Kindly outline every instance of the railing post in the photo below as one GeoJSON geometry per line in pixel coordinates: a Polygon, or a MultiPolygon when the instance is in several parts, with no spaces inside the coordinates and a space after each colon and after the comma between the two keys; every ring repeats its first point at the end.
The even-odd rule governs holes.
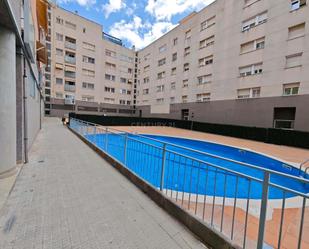
{"type": "Polygon", "coordinates": [[[127,132],[125,136],[124,151],[124,164],[126,167],[127,159],[127,148],[128,138],[128,134],[127,132]]]}
{"type": "Polygon", "coordinates": [[[94,139],[93,139],[95,146],[97,143],[97,129],[95,128],[97,128],[95,124],[94,129],[94,139]]]}
{"type": "Polygon", "coordinates": [[[262,249],[263,247],[264,241],[264,237],[266,221],[267,207],[268,197],[269,187],[270,173],[266,171],[264,173],[263,185],[262,192],[261,208],[260,213],[260,218],[258,234],[258,238],[257,249],[262,249]]]}
{"type": "Polygon", "coordinates": [[[164,183],[165,167],[166,151],[166,145],[164,142],[163,146],[162,157],[161,175],[160,186],[160,191],[163,191],[164,183]]]}
{"type": "Polygon", "coordinates": [[[107,152],[108,142],[108,127],[106,127],[105,132],[105,152],[107,152]]]}

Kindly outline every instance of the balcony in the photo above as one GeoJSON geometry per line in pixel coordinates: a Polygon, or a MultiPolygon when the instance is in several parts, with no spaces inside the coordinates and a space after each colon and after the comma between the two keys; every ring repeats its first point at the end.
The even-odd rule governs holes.
{"type": "Polygon", "coordinates": [[[64,86],[64,90],[70,92],[75,92],[76,88],[75,83],[74,85],[70,84],[65,84],[64,86]]]}
{"type": "Polygon", "coordinates": [[[67,105],[74,105],[75,103],[75,99],[73,98],[67,98],[67,96],[64,100],[64,104],[67,105]]]}
{"type": "Polygon", "coordinates": [[[76,43],[68,42],[70,41],[65,41],[65,48],[67,48],[72,50],[76,50],[76,43]]]}
{"type": "Polygon", "coordinates": [[[65,71],[65,78],[69,78],[74,79],[76,78],[76,73],[74,72],[69,71],[65,71]]]}
{"type": "Polygon", "coordinates": [[[76,58],[75,57],[65,56],[65,62],[70,64],[74,64],[75,66],[76,62],[76,58]]]}

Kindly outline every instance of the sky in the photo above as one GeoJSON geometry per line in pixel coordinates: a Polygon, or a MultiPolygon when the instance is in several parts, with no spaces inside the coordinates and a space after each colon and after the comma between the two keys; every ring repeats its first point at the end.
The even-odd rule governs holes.
{"type": "Polygon", "coordinates": [[[141,49],[160,37],[167,32],[176,26],[181,19],[189,14],[193,11],[198,11],[215,1],[213,0],[56,0],[57,4],[62,7],[73,12],[77,11],[79,15],[96,22],[102,25],[104,32],[123,40],[124,44],[128,47],[132,47],[133,44],[137,49],[141,49]]]}

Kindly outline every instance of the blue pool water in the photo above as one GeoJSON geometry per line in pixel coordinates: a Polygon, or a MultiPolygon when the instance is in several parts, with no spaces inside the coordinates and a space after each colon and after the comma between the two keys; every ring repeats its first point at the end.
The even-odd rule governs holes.
{"type": "MultiPolygon", "coordinates": [[[[263,171],[247,167],[240,164],[212,157],[171,145],[167,145],[164,176],[164,189],[173,190],[188,193],[196,193],[209,196],[221,196],[243,198],[260,199],[262,195],[262,183],[242,177],[221,169],[219,170],[207,164],[209,163],[254,177],[259,179],[263,179],[263,171]],[[177,153],[193,158],[192,159],[186,158],[177,153]],[[193,159],[201,160],[206,163],[197,162],[193,159]]],[[[218,144],[202,141],[173,137],[153,135],[144,135],[144,137],[134,135],[130,135],[127,141],[126,166],[136,174],[154,186],[159,187],[160,183],[162,164],[162,152],[163,142],[179,145],[196,150],[209,153],[238,161],[247,163],[277,171],[296,176],[309,177],[298,169],[277,160],[256,153],[218,144]],[[148,138],[153,138],[162,141],[162,142],[154,141],[148,138]]],[[[125,136],[117,134],[107,134],[107,149],[108,153],[118,160],[124,163],[124,154],[125,136]]],[[[270,174],[270,182],[304,193],[309,193],[309,184],[302,183],[296,180],[274,174],[270,174]]],[[[89,135],[85,137],[95,143],[104,150],[106,149],[106,134],[95,135],[89,135]]],[[[269,199],[281,199],[283,196],[283,190],[274,187],[270,187],[269,192],[269,199]]],[[[287,191],[284,196],[291,197],[295,195],[287,191]]]]}

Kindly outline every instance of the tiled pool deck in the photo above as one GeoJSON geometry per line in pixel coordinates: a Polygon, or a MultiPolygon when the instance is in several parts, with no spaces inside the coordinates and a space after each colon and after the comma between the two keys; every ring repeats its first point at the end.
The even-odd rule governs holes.
{"type": "MultiPolygon", "coordinates": [[[[309,150],[277,145],[269,144],[253,141],[205,133],[169,127],[156,127],[118,126],[113,128],[130,132],[136,132],[142,134],[156,134],[188,138],[192,139],[205,140],[213,142],[247,149],[271,156],[291,163],[299,168],[299,164],[309,158],[309,150]]],[[[286,249],[297,248],[301,210],[300,208],[286,208],[284,214],[284,220],[282,232],[282,239],[281,248],[286,249]]],[[[276,249],[279,235],[279,228],[281,217],[281,208],[275,208],[274,208],[270,219],[266,222],[265,241],[276,249]]],[[[250,214],[248,218],[247,239],[247,248],[255,248],[255,242],[257,237],[258,229],[259,219],[250,214]]],[[[235,240],[242,245],[244,226],[245,212],[239,208],[236,210],[235,233],[235,240]]],[[[302,239],[302,248],[309,248],[309,207],[307,207],[305,213],[304,227],[302,239]]],[[[225,225],[222,231],[227,235],[231,233],[232,211],[232,207],[225,207],[224,212],[224,221],[225,225]]],[[[214,226],[220,227],[221,216],[222,212],[222,205],[215,205],[214,226]]],[[[198,203],[197,208],[194,202],[191,202],[189,209],[200,217],[202,217],[203,203],[198,203]]],[[[211,218],[207,215],[211,213],[212,204],[207,204],[205,208],[205,221],[209,223],[211,218]]],[[[188,202],[182,203],[178,201],[179,205],[183,204],[183,208],[188,208],[188,202]]],[[[254,209],[254,201],[249,207],[254,209]]],[[[279,205],[281,207],[281,201],[278,201],[279,205]]]]}

